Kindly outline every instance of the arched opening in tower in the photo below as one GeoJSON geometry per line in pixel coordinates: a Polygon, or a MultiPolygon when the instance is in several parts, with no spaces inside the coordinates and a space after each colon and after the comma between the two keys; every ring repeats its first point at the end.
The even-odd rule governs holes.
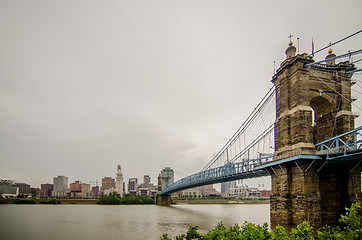
{"type": "Polygon", "coordinates": [[[313,110],[312,123],[313,128],[312,126],[313,140],[314,144],[321,142],[334,136],[334,121],[335,123],[334,115],[331,103],[325,98],[321,96],[317,96],[319,97],[314,97],[310,102],[310,106],[313,110]]]}

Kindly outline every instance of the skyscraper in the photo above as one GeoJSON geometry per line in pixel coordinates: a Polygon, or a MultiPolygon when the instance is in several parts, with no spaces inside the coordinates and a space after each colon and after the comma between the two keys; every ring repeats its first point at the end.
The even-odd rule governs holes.
{"type": "Polygon", "coordinates": [[[229,188],[235,188],[236,186],[236,181],[232,181],[228,182],[225,182],[221,183],[221,194],[222,194],[226,193],[229,188]]]}
{"type": "Polygon", "coordinates": [[[115,188],[115,180],[111,177],[105,177],[103,178],[102,179],[102,188],[101,186],[102,191],[107,190],[111,190],[109,189],[115,188]]]}
{"type": "Polygon", "coordinates": [[[145,196],[154,195],[157,193],[157,186],[153,185],[151,182],[150,176],[148,175],[144,175],[144,179],[143,183],[139,185],[138,190],[141,195],[141,196],[145,196]]]}
{"type": "Polygon", "coordinates": [[[143,185],[144,184],[149,184],[151,180],[150,181],[150,176],[148,175],[144,175],[143,185]]]}
{"type": "Polygon", "coordinates": [[[68,178],[64,176],[53,177],[53,189],[52,196],[55,197],[66,197],[68,192],[68,178]]]}
{"type": "Polygon", "coordinates": [[[161,185],[161,190],[165,188],[174,182],[174,170],[169,167],[165,167],[160,173],[159,177],[161,185]]]}
{"type": "Polygon", "coordinates": [[[117,167],[116,177],[115,190],[115,191],[120,194],[121,197],[123,197],[124,193],[124,189],[123,176],[122,172],[121,167],[119,164],[117,167]]]}
{"type": "Polygon", "coordinates": [[[132,191],[136,191],[138,187],[138,182],[137,178],[130,178],[128,184],[128,192],[132,191]]]}

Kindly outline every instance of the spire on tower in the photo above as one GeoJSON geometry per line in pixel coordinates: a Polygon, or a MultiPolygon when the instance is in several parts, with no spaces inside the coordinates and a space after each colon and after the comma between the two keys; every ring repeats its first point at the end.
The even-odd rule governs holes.
{"type": "Polygon", "coordinates": [[[288,58],[295,57],[296,52],[296,48],[297,47],[293,46],[292,38],[293,36],[291,33],[288,38],[290,39],[289,46],[286,51],[286,57],[288,58]]]}
{"type": "Polygon", "coordinates": [[[331,42],[328,44],[330,48],[329,49],[328,53],[331,54],[333,51],[331,48],[332,43],[331,42]]]}
{"type": "Polygon", "coordinates": [[[292,39],[293,35],[291,34],[287,37],[290,39],[289,46],[292,46],[293,44],[292,39]]]}

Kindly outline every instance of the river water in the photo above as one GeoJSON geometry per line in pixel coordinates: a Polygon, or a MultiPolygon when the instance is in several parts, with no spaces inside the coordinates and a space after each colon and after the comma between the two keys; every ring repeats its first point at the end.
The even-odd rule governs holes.
{"type": "Polygon", "coordinates": [[[90,205],[22,205],[2,204],[0,207],[0,238],[6,240],[20,239],[41,240],[75,239],[80,240],[100,239],[104,240],[127,239],[159,239],[163,233],[167,233],[172,237],[186,232],[189,225],[199,225],[200,232],[204,233],[216,226],[217,223],[221,221],[228,227],[237,223],[241,224],[245,221],[261,224],[266,222],[270,225],[269,208],[268,204],[229,204],[181,205],[164,206],[146,205],[122,205],[112,206],[90,205]]]}

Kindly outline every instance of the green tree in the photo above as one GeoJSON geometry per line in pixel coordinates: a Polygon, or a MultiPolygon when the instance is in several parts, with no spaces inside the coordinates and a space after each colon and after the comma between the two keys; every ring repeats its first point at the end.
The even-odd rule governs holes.
{"type": "Polygon", "coordinates": [[[97,204],[115,205],[117,205],[121,203],[120,195],[118,193],[114,192],[113,192],[108,195],[109,196],[105,195],[100,196],[97,202],[97,204]]]}
{"type": "Polygon", "coordinates": [[[38,203],[43,204],[59,204],[62,202],[59,200],[55,199],[52,199],[48,200],[42,200],[38,203]]]}
{"type": "MultiPolygon", "coordinates": [[[[339,222],[343,225],[338,227],[326,226],[315,232],[313,227],[308,223],[304,222],[298,225],[295,229],[292,229],[289,237],[284,228],[278,225],[273,232],[269,232],[268,228],[268,224],[256,225],[252,223],[246,222],[241,226],[235,225],[227,229],[222,222],[218,223],[217,226],[205,234],[198,233],[198,226],[189,226],[187,233],[175,236],[174,240],[187,240],[191,239],[208,240],[286,240],[341,240],[343,239],[362,240],[362,212],[361,205],[357,203],[358,204],[352,204],[351,208],[347,209],[347,213],[341,216],[339,222]]],[[[167,234],[163,234],[160,239],[163,240],[172,240],[167,234]]]]}
{"type": "Polygon", "coordinates": [[[18,198],[14,200],[13,204],[35,204],[35,200],[33,199],[26,199],[18,198]]]}

